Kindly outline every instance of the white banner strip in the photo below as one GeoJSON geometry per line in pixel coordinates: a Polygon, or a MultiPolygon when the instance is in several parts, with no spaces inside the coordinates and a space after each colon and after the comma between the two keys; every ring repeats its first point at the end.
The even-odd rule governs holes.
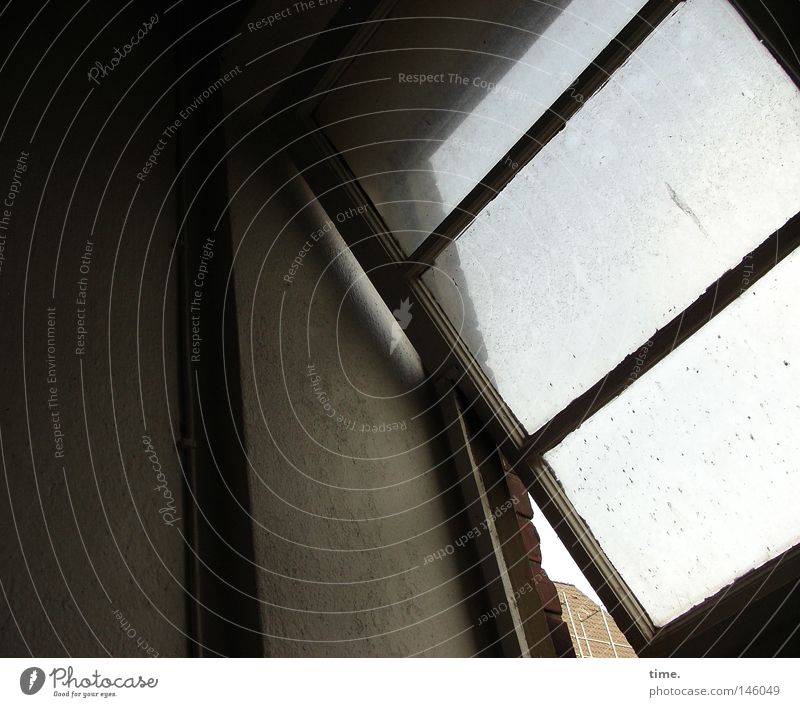
{"type": "Polygon", "coordinates": [[[433,705],[487,705],[510,699],[516,704],[541,705],[552,699],[554,705],[581,704],[581,700],[637,707],[648,704],[799,705],[800,660],[777,659],[613,660],[484,660],[479,663],[467,660],[333,659],[242,659],[238,660],[146,659],[33,659],[0,660],[0,705],[96,704],[155,705],[283,705],[287,704],[359,707],[401,707],[433,705]]]}

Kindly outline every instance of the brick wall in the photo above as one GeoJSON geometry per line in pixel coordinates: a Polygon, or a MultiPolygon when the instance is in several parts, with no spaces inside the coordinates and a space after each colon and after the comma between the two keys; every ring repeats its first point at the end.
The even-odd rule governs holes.
{"type": "Polygon", "coordinates": [[[530,574],[540,597],[556,654],[562,657],[575,657],[575,651],[568,627],[562,616],[562,607],[556,586],[550,579],[542,566],[542,556],[539,536],[533,521],[533,512],[527,489],[516,473],[511,470],[507,462],[503,459],[503,469],[511,498],[515,505],[517,520],[527,553],[530,574]]]}
{"type": "Polygon", "coordinates": [[[612,618],[606,611],[573,585],[556,582],[555,584],[571,639],[577,656],[585,658],[628,658],[637,656],[612,618]]]}

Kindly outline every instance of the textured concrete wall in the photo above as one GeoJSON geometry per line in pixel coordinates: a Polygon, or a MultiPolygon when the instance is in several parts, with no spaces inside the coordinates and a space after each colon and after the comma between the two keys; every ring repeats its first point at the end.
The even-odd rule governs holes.
{"type": "Polygon", "coordinates": [[[0,138],[0,192],[7,194],[21,153],[29,153],[7,233],[0,282],[1,357],[0,362],[0,427],[3,455],[0,488],[0,583],[0,655],[105,656],[186,655],[183,545],[180,522],[168,526],[159,510],[166,506],[156,468],[145,454],[142,436],[148,433],[177,508],[181,502],[181,474],[173,447],[170,415],[177,416],[174,281],[168,275],[177,214],[168,188],[175,171],[170,149],[143,184],[136,176],[175,112],[170,96],[159,98],[174,77],[172,54],[156,59],[167,43],[163,22],[98,85],[88,82],[87,71],[97,59],[106,62],[152,13],[147,3],[138,3],[92,38],[120,7],[55,3],[30,24],[40,5],[11,4],[2,17],[3,89],[6,125],[0,138]],[[81,354],[79,326],[85,330],[81,354]]]}
{"type": "MultiPolygon", "coordinates": [[[[395,321],[347,250],[336,228],[336,215],[325,214],[286,157],[268,159],[270,124],[241,139],[263,119],[264,95],[248,99],[286,74],[302,48],[296,46],[252,67],[227,93],[230,213],[236,251],[235,290],[240,318],[246,443],[251,467],[251,487],[265,651],[270,655],[403,656],[413,654],[463,656],[480,652],[487,639],[475,625],[479,614],[466,596],[479,589],[472,574],[464,573],[470,551],[426,564],[426,557],[451,543],[460,535],[460,520],[452,517],[455,499],[442,491],[456,479],[448,461],[441,422],[416,352],[404,338],[392,349],[395,321]]],[[[283,19],[280,37],[286,42],[318,31],[331,16],[324,8],[283,19]]],[[[226,66],[240,63],[238,52],[251,56],[276,37],[277,24],[269,41],[256,30],[226,50],[226,66]]],[[[269,15],[271,4],[258,2],[251,18],[269,15]]]]}
{"type": "MultiPolygon", "coordinates": [[[[268,204],[249,227],[251,218],[278,184],[272,175],[252,178],[238,196],[232,211],[234,236],[240,240],[235,268],[237,301],[243,324],[241,338],[246,441],[251,467],[251,488],[262,615],[267,653],[271,655],[406,655],[428,649],[435,655],[468,655],[480,650],[472,614],[464,601],[467,583],[453,560],[425,564],[425,557],[459,537],[442,492],[446,482],[456,479],[446,457],[437,411],[427,393],[419,359],[405,340],[390,354],[393,318],[344,248],[339,234],[333,229],[304,257],[291,285],[283,279],[310,234],[325,223],[328,217],[313,205],[295,219],[294,213],[312,198],[301,182],[292,181],[280,203],[268,204]]],[[[246,175],[235,155],[231,163],[231,187],[234,191],[246,175]]]]}

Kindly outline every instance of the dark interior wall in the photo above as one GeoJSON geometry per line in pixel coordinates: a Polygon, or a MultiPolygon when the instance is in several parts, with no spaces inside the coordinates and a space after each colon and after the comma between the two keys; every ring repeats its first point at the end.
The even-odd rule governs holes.
{"type": "Polygon", "coordinates": [[[4,196],[17,188],[3,240],[0,298],[2,353],[0,360],[0,428],[3,454],[0,490],[0,583],[0,655],[101,656],[186,656],[188,647],[184,588],[186,571],[181,466],[172,440],[179,425],[174,258],[176,203],[172,186],[176,142],[170,139],[144,182],[136,179],[174,115],[175,56],[167,48],[173,33],[156,3],[14,3],[5,4],[0,20],[3,108],[0,129],[0,190],[4,196]],[[111,67],[115,46],[122,47],[156,12],[160,17],[140,43],[94,83],[87,74],[96,61],[111,67]],[[25,171],[16,169],[25,156],[25,171]]]}
{"type": "Polygon", "coordinates": [[[10,656],[365,655],[498,655],[495,627],[478,621],[489,608],[474,547],[453,548],[467,526],[438,410],[421,361],[340,237],[336,215],[325,214],[287,154],[276,154],[274,126],[264,116],[270,98],[338,8],[336,3],[304,10],[278,2],[208,5],[140,2],[97,5],[6,6],[0,21],[0,75],[6,100],[0,132],[0,196],[12,205],[0,208],[0,312],[3,352],[0,362],[0,422],[3,480],[0,490],[0,529],[7,540],[0,552],[0,654],[10,656]],[[288,8],[281,25],[251,31],[247,24],[288,8]],[[324,227],[325,234],[286,279],[309,235],[324,227]],[[139,42],[124,50],[131,37],[147,25],[139,42]]]}

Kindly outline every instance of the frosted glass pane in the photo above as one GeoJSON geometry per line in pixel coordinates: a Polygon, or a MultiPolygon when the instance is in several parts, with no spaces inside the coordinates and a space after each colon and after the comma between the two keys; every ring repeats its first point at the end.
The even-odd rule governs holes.
{"type": "Polygon", "coordinates": [[[552,0],[548,3],[513,0],[469,0],[459,3],[425,0],[403,0],[362,51],[383,53],[354,60],[337,85],[359,84],[351,89],[333,90],[320,105],[316,115],[334,145],[343,152],[355,175],[396,235],[405,252],[409,255],[507,152],[639,10],[645,0],[552,0]],[[434,77],[424,83],[406,77],[434,77]],[[399,16],[418,19],[398,21],[399,16]]]}
{"type": "Polygon", "coordinates": [[[669,17],[603,89],[590,101],[438,260],[424,278],[499,391],[528,431],[533,433],[691,303],[722,274],[800,210],[800,95],[792,82],[728,3],[722,0],[690,0],[669,17]]]}
{"type": "Polygon", "coordinates": [[[797,509],[800,486],[800,329],[797,325],[800,296],[800,255],[797,251],[698,332],[546,455],[564,490],[656,625],[664,625],[745,573],[800,543],[800,520],[797,509]]]}

